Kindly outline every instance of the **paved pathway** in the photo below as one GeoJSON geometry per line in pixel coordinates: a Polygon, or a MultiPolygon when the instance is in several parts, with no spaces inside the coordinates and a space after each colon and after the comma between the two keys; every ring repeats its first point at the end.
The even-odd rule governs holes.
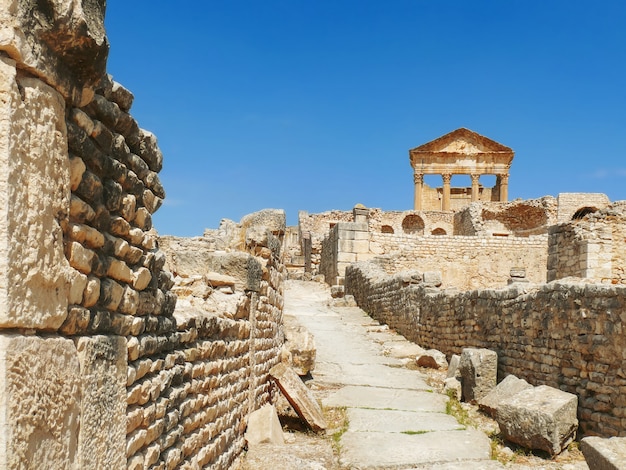
{"type": "Polygon", "coordinates": [[[452,417],[445,413],[447,397],[434,392],[426,383],[420,372],[404,368],[403,356],[409,356],[414,345],[401,336],[387,330],[356,307],[328,307],[328,290],[322,285],[312,282],[288,281],[285,296],[285,314],[295,316],[315,337],[317,352],[316,366],[311,386],[335,390],[322,400],[325,407],[346,407],[350,425],[341,438],[341,465],[355,469],[393,468],[398,469],[489,469],[504,468],[497,462],[490,460],[490,442],[483,432],[463,427],[452,417]]]}

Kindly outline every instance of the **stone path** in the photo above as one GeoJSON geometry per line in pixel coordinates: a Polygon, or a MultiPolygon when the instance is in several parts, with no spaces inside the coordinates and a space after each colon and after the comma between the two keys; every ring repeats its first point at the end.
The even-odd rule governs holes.
{"type": "Polygon", "coordinates": [[[316,367],[309,385],[314,389],[332,391],[323,397],[322,402],[325,407],[346,407],[349,423],[348,429],[341,437],[340,461],[342,466],[355,469],[409,468],[466,469],[490,469],[503,468],[499,463],[490,459],[490,442],[483,432],[463,427],[452,417],[445,413],[447,397],[432,391],[419,372],[404,368],[405,358],[410,356],[414,345],[377,323],[357,307],[330,307],[328,291],[323,285],[310,282],[288,281],[285,298],[285,314],[295,316],[315,337],[317,352],[316,367]]]}

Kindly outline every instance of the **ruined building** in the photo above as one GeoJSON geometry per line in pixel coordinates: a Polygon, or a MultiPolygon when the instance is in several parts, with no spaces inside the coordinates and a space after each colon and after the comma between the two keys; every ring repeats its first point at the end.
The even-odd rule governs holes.
{"type": "Polygon", "coordinates": [[[166,196],[158,175],[164,161],[155,136],[140,127],[131,114],[133,94],[106,74],[108,45],[103,25],[105,0],[38,2],[19,0],[0,6],[0,178],[0,389],[0,468],[228,468],[243,449],[247,416],[273,398],[267,371],[280,360],[284,277],[323,274],[328,283],[354,296],[362,308],[415,341],[453,354],[466,346],[490,347],[499,353],[501,376],[512,372],[537,385],[544,383],[578,394],[582,432],[610,436],[626,433],[626,373],[624,361],[626,207],[599,194],[566,194],[529,201],[506,202],[508,170],[513,155],[510,149],[463,128],[410,152],[416,187],[414,210],[393,213],[363,207],[320,214],[300,213],[298,228],[286,227],[282,211],[262,211],[192,239],[158,238],[150,219],[166,196]],[[470,189],[450,188],[450,174],[471,174],[473,183],[470,189]],[[442,174],[443,188],[423,187],[420,174],[442,174]],[[482,188],[479,180],[484,173],[497,175],[496,188],[482,188]]]}
{"type": "Polygon", "coordinates": [[[626,234],[626,202],[610,202],[604,194],[568,193],[531,200],[506,201],[509,166],[514,155],[511,149],[466,129],[459,129],[408,152],[415,176],[415,210],[391,212],[357,206],[351,211],[333,211],[317,214],[300,213],[298,229],[293,231],[286,251],[292,254],[286,268],[296,275],[313,276],[321,273],[336,295],[352,294],[360,307],[369,314],[424,347],[438,348],[449,356],[467,347],[490,348],[498,353],[500,378],[512,373],[536,385],[544,384],[576,394],[579,399],[579,418],[583,435],[626,436],[626,384],[624,324],[626,320],[626,261],[624,253],[626,234]],[[450,188],[450,174],[472,174],[472,188],[450,188]],[[429,188],[422,185],[422,174],[437,173],[443,176],[443,188],[429,188]],[[496,187],[487,191],[476,183],[480,174],[498,174],[496,187]]]}

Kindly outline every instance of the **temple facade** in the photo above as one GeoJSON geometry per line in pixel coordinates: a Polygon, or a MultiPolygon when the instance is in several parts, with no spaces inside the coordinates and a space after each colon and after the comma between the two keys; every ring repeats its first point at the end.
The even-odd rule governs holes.
{"type": "Polygon", "coordinates": [[[430,142],[409,150],[410,163],[414,171],[414,210],[455,211],[475,201],[497,201],[504,202],[508,200],[508,181],[510,168],[515,152],[510,148],[465,128],[460,128],[430,142]],[[471,187],[451,187],[451,177],[456,174],[470,175],[472,183],[471,187]],[[424,183],[424,175],[442,175],[442,187],[432,188],[424,183]],[[480,184],[481,175],[496,175],[496,184],[491,189],[480,184]]]}

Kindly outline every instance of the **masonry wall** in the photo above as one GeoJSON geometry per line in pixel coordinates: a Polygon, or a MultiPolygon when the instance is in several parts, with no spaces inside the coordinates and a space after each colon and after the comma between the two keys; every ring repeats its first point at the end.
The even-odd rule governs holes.
{"type": "Polygon", "coordinates": [[[244,238],[250,283],[240,293],[242,302],[234,317],[200,311],[175,312],[174,277],[163,268],[167,258],[159,248],[151,218],[166,196],[158,177],[164,161],[153,134],[141,129],[130,113],[133,95],[105,74],[108,45],[103,26],[105,1],[60,1],[48,4],[18,0],[0,6],[0,181],[0,409],[0,468],[159,468],[197,467],[226,468],[241,449],[245,415],[268,400],[271,391],[267,371],[276,362],[281,341],[282,281],[281,243],[268,235],[265,239],[244,238]]]}
{"type": "Polygon", "coordinates": [[[373,262],[353,264],[346,272],[346,293],[354,295],[359,306],[372,316],[422,346],[441,350],[448,356],[460,353],[464,347],[482,347],[495,350],[498,354],[499,377],[514,374],[536,385],[545,384],[576,394],[579,398],[578,415],[581,435],[626,436],[626,371],[623,367],[626,347],[626,290],[623,286],[554,282],[530,289],[527,284],[514,284],[507,288],[474,290],[461,293],[442,291],[406,283],[402,275],[389,276],[373,262]]]}
{"type": "Polygon", "coordinates": [[[441,271],[444,286],[466,289],[505,286],[508,280],[511,268],[516,267],[526,268],[527,280],[538,283],[546,281],[547,250],[547,235],[528,237],[479,237],[457,236],[424,236],[420,237],[394,234],[371,233],[370,250],[391,255],[386,257],[385,270],[391,274],[407,269],[415,269],[421,271],[441,271]]]}

